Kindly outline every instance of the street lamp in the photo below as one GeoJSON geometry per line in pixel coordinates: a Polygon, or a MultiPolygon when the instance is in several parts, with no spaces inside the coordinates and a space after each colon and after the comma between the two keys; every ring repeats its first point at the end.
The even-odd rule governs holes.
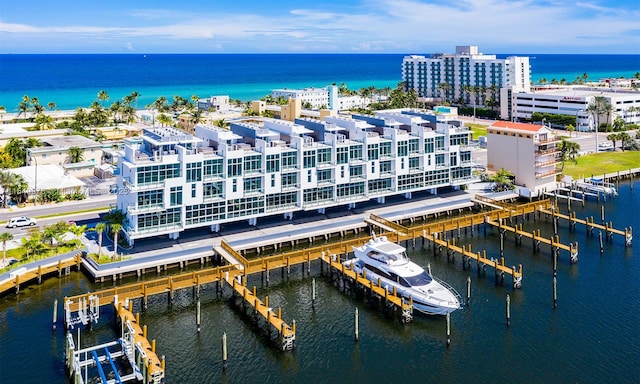
{"type": "Polygon", "coordinates": [[[32,156],[30,159],[31,160],[35,162],[35,172],[34,187],[35,191],[34,202],[34,206],[38,205],[37,204],[37,195],[38,191],[37,186],[37,174],[38,166],[36,158],[32,156]]]}

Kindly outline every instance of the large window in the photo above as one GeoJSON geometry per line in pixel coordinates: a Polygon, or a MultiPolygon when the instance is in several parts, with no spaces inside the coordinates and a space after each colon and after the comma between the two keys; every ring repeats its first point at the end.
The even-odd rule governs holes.
{"type": "Polygon", "coordinates": [[[330,146],[325,148],[319,148],[317,151],[317,164],[320,165],[327,165],[331,163],[331,150],[330,146]]]}
{"type": "Polygon", "coordinates": [[[246,175],[260,173],[262,168],[261,161],[261,157],[260,153],[255,155],[247,156],[244,159],[244,174],[246,175]]]}
{"type": "Polygon", "coordinates": [[[325,170],[318,170],[317,173],[317,181],[320,182],[327,182],[332,180],[332,171],[331,169],[327,169],[325,170]]]}
{"type": "Polygon", "coordinates": [[[137,204],[138,208],[142,208],[149,207],[158,206],[163,204],[163,200],[164,190],[152,190],[148,191],[141,192],[137,194],[137,204]]]}
{"type": "Polygon", "coordinates": [[[223,182],[216,182],[212,183],[204,183],[203,188],[203,197],[206,199],[218,198],[222,198],[224,197],[223,188],[223,182]]]}
{"type": "Polygon", "coordinates": [[[201,181],[202,179],[202,163],[198,162],[196,163],[187,163],[186,166],[186,182],[190,183],[192,182],[201,181]]]}
{"type": "Polygon", "coordinates": [[[232,177],[241,176],[242,174],[242,158],[232,158],[227,160],[228,164],[227,178],[228,177],[232,177]]]}
{"type": "Polygon", "coordinates": [[[137,221],[139,232],[152,231],[156,231],[181,227],[181,208],[172,208],[161,212],[156,212],[139,215],[137,221]]]}
{"type": "Polygon", "coordinates": [[[381,142],[380,145],[380,158],[392,157],[392,152],[391,148],[392,148],[391,144],[393,144],[390,142],[381,142]]]}
{"type": "Polygon", "coordinates": [[[435,139],[435,143],[436,151],[445,149],[444,140],[444,136],[437,136],[435,139]]]}
{"type": "Polygon", "coordinates": [[[203,173],[205,178],[223,177],[223,159],[211,159],[209,160],[205,160],[203,164],[203,173]]]}
{"type": "Polygon", "coordinates": [[[409,159],[409,169],[412,170],[420,170],[420,158],[418,157],[412,157],[410,158],[409,159]]]}
{"type": "Polygon", "coordinates": [[[382,193],[383,192],[391,191],[392,187],[392,183],[391,179],[377,179],[375,180],[369,180],[368,183],[368,190],[370,194],[382,193]]]}
{"type": "Polygon", "coordinates": [[[367,149],[367,159],[370,160],[378,160],[379,158],[379,144],[375,143],[377,144],[368,144],[367,149]]]}
{"type": "Polygon", "coordinates": [[[426,138],[425,141],[425,153],[433,153],[435,149],[434,140],[434,138],[426,138]]]}
{"type": "Polygon", "coordinates": [[[420,150],[419,145],[419,139],[417,138],[413,139],[410,139],[408,143],[408,146],[409,154],[415,154],[419,153],[420,150]]]}
{"type": "Polygon", "coordinates": [[[322,188],[314,188],[305,190],[303,198],[304,203],[307,204],[312,205],[330,201],[334,200],[333,199],[333,187],[324,187],[322,188]]]}
{"type": "Polygon", "coordinates": [[[262,178],[260,177],[252,177],[248,178],[244,178],[244,192],[245,194],[256,193],[261,193],[262,191],[262,178]]]}
{"type": "Polygon", "coordinates": [[[228,218],[242,217],[246,216],[250,216],[259,214],[264,213],[264,196],[255,196],[251,197],[236,199],[232,199],[228,201],[227,206],[227,210],[228,218]]]}
{"type": "Polygon", "coordinates": [[[403,157],[408,155],[408,142],[406,141],[398,141],[397,146],[397,154],[399,157],[403,157]]]}
{"type": "Polygon", "coordinates": [[[303,151],[303,168],[307,169],[308,168],[314,168],[316,165],[316,151],[314,150],[303,151]]]}
{"type": "Polygon", "coordinates": [[[187,206],[185,210],[186,225],[202,223],[212,223],[225,218],[225,202],[223,201],[187,206]]]}
{"type": "Polygon", "coordinates": [[[362,177],[363,175],[363,167],[361,166],[350,166],[349,169],[350,176],[351,178],[355,178],[362,177]]]}
{"type": "Polygon", "coordinates": [[[149,166],[141,167],[137,169],[137,185],[141,185],[161,183],[166,179],[180,177],[180,164],[164,164],[149,166]]]}
{"type": "Polygon", "coordinates": [[[297,187],[298,180],[297,177],[297,173],[286,173],[288,174],[283,174],[281,178],[281,185],[283,189],[297,187]]]}
{"type": "Polygon", "coordinates": [[[267,160],[266,168],[266,172],[269,173],[279,172],[280,170],[280,155],[278,154],[269,154],[271,155],[267,155],[266,162],[267,160]]]}
{"type": "Polygon", "coordinates": [[[363,159],[362,146],[363,145],[351,145],[349,148],[349,157],[351,161],[360,161],[363,159]]]}
{"type": "Polygon", "coordinates": [[[297,192],[289,192],[287,193],[280,193],[267,196],[266,205],[267,211],[272,211],[287,208],[292,208],[296,207],[297,203],[297,192]]]}
{"type": "Polygon", "coordinates": [[[176,187],[171,187],[170,192],[170,206],[177,206],[182,204],[182,186],[178,186],[176,187]]]}
{"type": "Polygon", "coordinates": [[[338,147],[337,149],[336,162],[338,164],[347,164],[349,159],[349,148],[347,147],[338,147]]]}
{"type": "Polygon", "coordinates": [[[298,165],[297,160],[297,152],[293,151],[289,152],[283,152],[281,157],[282,165],[282,169],[293,169],[297,168],[298,165]]]}
{"type": "Polygon", "coordinates": [[[360,197],[364,196],[365,186],[364,182],[360,182],[358,183],[353,183],[345,184],[337,186],[336,191],[337,197],[339,198],[360,197]]]}

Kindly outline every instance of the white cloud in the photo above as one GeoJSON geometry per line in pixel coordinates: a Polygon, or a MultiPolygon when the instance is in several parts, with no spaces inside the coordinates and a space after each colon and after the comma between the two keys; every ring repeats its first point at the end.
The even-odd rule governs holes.
{"type": "MultiPolygon", "coordinates": [[[[619,44],[620,49],[630,49],[640,43],[637,31],[640,14],[637,10],[608,8],[589,2],[568,3],[556,1],[544,2],[529,0],[462,0],[457,2],[405,0],[366,0],[353,11],[294,9],[284,11],[278,15],[242,14],[225,13],[217,11],[206,14],[181,11],[136,9],[128,12],[127,27],[104,27],[79,25],[57,26],[35,26],[23,24],[0,23],[0,31],[7,40],[13,35],[42,35],[33,39],[35,43],[51,34],[89,36],[106,40],[128,38],[155,40],[154,45],[182,41],[195,51],[230,49],[238,51],[291,51],[316,51],[399,52],[451,50],[454,45],[474,44],[483,47],[522,47],[521,52],[530,51],[533,46],[540,52],[553,47],[578,50],[593,49],[619,44]]],[[[74,37],[67,36],[71,44],[74,37]]],[[[133,48],[126,44],[125,49],[133,48]]]]}

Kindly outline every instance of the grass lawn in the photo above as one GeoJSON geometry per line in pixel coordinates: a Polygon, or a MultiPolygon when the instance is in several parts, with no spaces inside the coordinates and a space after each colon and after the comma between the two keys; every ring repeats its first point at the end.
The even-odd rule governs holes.
{"type": "Polygon", "coordinates": [[[482,124],[466,123],[465,122],[465,126],[470,127],[470,128],[472,132],[472,140],[478,140],[478,136],[486,136],[487,134],[487,126],[482,124]]]}
{"type": "Polygon", "coordinates": [[[640,167],[640,152],[636,151],[627,151],[623,152],[603,152],[595,154],[584,155],[577,158],[577,165],[569,161],[565,163],[563,174],[571,176],[576,179],[607,174],[640,167]]]}

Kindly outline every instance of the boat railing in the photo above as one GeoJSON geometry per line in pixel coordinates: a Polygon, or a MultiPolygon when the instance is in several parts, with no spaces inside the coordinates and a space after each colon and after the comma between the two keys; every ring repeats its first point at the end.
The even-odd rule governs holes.
{"type": "Polygon", "coordinates": [[[443,280],[438,278],[434,276],[431,276],[432,278],[446,288],[451,292],[452,292],[457,299],[461,307],[463,306],[463,302],[462,297],[453,286],[452,286],[443,280]]]}

